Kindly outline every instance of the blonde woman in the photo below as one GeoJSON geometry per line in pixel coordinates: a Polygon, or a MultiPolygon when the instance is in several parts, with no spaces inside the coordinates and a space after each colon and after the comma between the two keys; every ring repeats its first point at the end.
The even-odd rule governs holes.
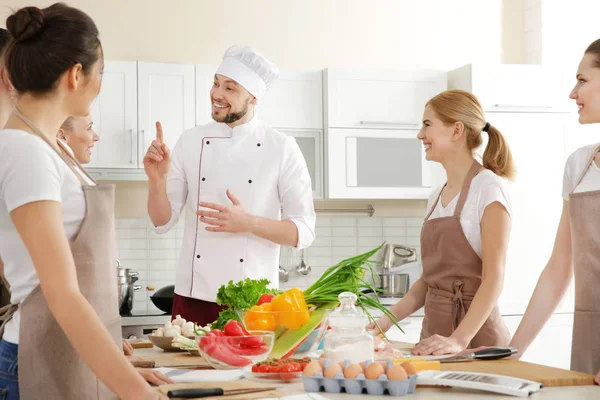
{"type": "MultiPolygon", "coordinates": [[[[418,136],[425,147],[427,160],[442,163],[447,175],[447,184],[434,191],[428,202],[427,213],[421,234],[421,244],[423,275],[391,310],[398,320],[402,320],[424,306],[425,316],[421,333],[421,340],[412,351],[417,355],[457,353],[468,347],[507,345],[510,338],[499,312],[497,302],[503,288],[506,252],[509,238],[511,209],[509,197],[501,178],[511,178],[514,173],[511,153],[502,134],[487,121],[478,99],[471,93],[459,90],[450,90],[437,95],[428,102],[424,111],[423,126],[418,136]],[[482,143],[482,135],[488,135],[489,141],[484,153],[482,166],[474,157],[474,152],[482,143]]],[[[385,316],[377,321],[383,331],[389,330],[393,322],[385,316]]]]}

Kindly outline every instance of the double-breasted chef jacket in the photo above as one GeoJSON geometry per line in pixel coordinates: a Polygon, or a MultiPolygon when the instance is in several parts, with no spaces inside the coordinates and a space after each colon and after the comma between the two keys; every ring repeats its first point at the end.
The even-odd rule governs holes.
{"type": "Polygon", "coordinates": [[[280,245],[248,233],[225,233],[209,232],[196,214],[199,202],[210,202],[226,205],[232,205],[226,194],[227,188],[237,197],[246,211],[252,215],[276,220],[290,220],[296,225],[298,232],[297,249],[307,248],[315,238],[315,216],[310,175],[304,158],[294,138],[264,125],[255,117],[248,123],[231,128],[226,124],[216,122],[193,128],[183,133],[172,151],[171,166],[167,181],[167,193],[172,209],[172,218],[166,225],[154,228],[157,233],[165,233],[177,224],[182,215],[185,219],[185,229],[176,276],[175,293],[182,296],[214,302],[219,287],[231,280],[235,282],[247,278],[257,279],[266,278],[270,280],[273,287],[278,287],[278,274],[280,245]]]}

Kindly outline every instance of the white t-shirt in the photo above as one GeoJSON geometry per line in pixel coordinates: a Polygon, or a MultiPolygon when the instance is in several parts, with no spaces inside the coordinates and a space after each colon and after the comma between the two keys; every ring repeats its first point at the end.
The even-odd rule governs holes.
{"type": "Polygon", "coordinates": [[[565,168],[563,179],[563,188],[562,195],[565,200],[569,201],[569,195],[575,187],[574,193],[600,190],[600,168],[593,161],[589,167],[586,164],[596,149],[600,144],[596,144],[588,145],[578,149],[569,156],[565,168]],[[575,186],[581,175],[586,167],[587,169],[581,183],[575,186]]]}
{"type": "MultiPolygon", "coordinates": [[[[484,169],[473,178],[460,219],[461,225],[467,239],[471,246],[479,257],[482,258],[482,247],[481,228],[480,224],[487,206],[495,202],[501,203],[511,216],[511,207],[509,195],[501,178],[496,175],[490,170],[484,169]]],[[[453,216],[460,194],[459,192],[446,207],[442,207],[442,200],[438,201],[437,205],[429,219],[444,217],[453,216]]],[[[427,210],[430,210],[440,193],[443,187],[440,187],[433,192],[428,202],[427,210]]]]}
{"type": "MultiPolygon", "coordinates": [[[[63,222],[66,234],[69,239],[76,233],[85,215],[85,200],[81,184],[72,171],[54,150],[38,136],[23,131],[6,129],[0,131],[0,257],[3,261],[5,276],[11,287],[11,303],[17,304],[23,301],[39,283],[36,271],[26,248],[10,218],[10,212],[23,205],[33,202],[45,200],[56,201],[62,203],[63,222]]],[[[19,343],[19,334],[20,314],[18,310],[11,321],[7,323],[3,338],[12,343],[19,343]]]]}

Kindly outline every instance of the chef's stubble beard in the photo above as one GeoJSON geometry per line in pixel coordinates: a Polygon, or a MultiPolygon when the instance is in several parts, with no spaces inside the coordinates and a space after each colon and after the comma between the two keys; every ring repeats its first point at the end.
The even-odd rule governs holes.
{"type": "Polygon", "coordinates": [[[237,121],[244,117],[247,114],[248,110],[248,106],[250,102],[252,96],[249,96],[246,101],[243,109],[239,112],[235,113],[231,112],[227,114],[224,118],[220,119],[216,118],[214,112],[212,115],[213,119],[217,122],[229,124],[237,121]]]}

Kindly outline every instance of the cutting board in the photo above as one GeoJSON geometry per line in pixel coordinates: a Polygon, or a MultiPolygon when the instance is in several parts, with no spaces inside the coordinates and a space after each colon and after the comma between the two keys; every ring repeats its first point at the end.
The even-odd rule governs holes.
{"type": "Polygon", "coordinates": [[[184,367],[211,368],[201,356],[196,356],[192,355],[187,352],[172,352],[154,351],[151,349],[134,351],[134,356],[129,356],[127,357],[134,366],[142,368],[165,367],[184,367]]]}
{"type": "MultiPolygon", "coordinates": [[[[167,385],[163,385],[159,387],[160,392],[166,395],[169,390],[183,389],[188,388],[221,388],[225,390],[252,388],[269,387],[278,386],[275,384],[267,384],[259,382],[240,380],[241,381],[221,382],[207,382],[191,383],[167,385]]],[[[285,395],[276,390],[262,392],[227,396],[225,397],[207,397],[203,399],[225,399],[229,400],[242,399],[252,399],[275,398],[283,397],[285,395]]]]}
{"type": "Polygon", "coordinates": [[[514,360],[494,360],[490,361],[476,361],[453,363],[441,363],[441,371],[458,371],[473,372],[497,374],[502,375],[525,379],[541,383],[545,386],[567,386],[590,385],[594,385],[594,375],[556,368],[514,360]]]}

